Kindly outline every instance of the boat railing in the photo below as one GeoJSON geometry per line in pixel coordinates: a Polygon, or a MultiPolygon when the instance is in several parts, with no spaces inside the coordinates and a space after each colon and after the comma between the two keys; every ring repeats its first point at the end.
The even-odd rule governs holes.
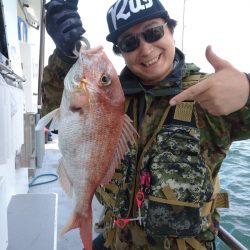
{"type": "Polygon", "coordinates": [[[8,78],[15,82],[19,83],[20,82],[25,82],[26,80],[22,77],[21,77],[15,73],[12,69],[4,64],[5,63],[0,62],[0,74],[4,75],[3,76],[8,78]]]}
{"type": "Polygon", "coordinates": [[[237,250],[248,250],[245,246],[240,243],[236,238],[225,229],[224,228],[220,226],[218,236],[226,245],[230,247],[230,249],[237,250]]]}

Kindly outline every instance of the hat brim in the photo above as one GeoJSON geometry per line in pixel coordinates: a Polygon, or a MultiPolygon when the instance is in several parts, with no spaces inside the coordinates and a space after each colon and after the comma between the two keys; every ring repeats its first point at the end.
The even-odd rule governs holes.
{"type": "Polygon", "coordinates": [[[168,14],[167,11],[163,10],[160,11],[156,12],[153,13],[153,14],[145,16],[136,20],[137,21],[133,20],[133,22],[129,22],[124,25],[120,27],[119,28],[118,30],[114,31],[108,35],[107,34],[106,40],[114,43],[114,44],[116,43],[119,36],[125,31],[131,27],[139,23],[156,18],[163,18],[167,21],[170,19],[168,14]]]}

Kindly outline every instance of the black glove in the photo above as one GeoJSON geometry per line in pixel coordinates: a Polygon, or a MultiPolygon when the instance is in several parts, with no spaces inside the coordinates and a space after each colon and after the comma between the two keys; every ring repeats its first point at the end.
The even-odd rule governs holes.
{"type": "Polygon", "coordinates": [[[46,29],[48,33],[51,37],[56,45],[56,49],[58,56],[65,61],[72,62],[75,60],[71,61],[70,58],[76,58],[72,52],[74,48],[76,43],[80,38],[85,31],[82,26],[82,23],[79,15],[77,9],[78,0],[52,0],[44,6],[47,11],[46,14],[46,29]]]}

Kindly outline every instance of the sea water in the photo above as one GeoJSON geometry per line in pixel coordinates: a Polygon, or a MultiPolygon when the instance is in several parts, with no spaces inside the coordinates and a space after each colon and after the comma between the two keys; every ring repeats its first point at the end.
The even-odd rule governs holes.
{"type": "MultiPolygon", "coordinates": [[[[221,216],[221,225],[248,249],[250,249],[250,140],[245,140],[243,141],[238,141],[233,143],[228,154],[221,167],[220,173],[221,187],[221,191],[225,191],[229,193],[229,203],[230,209],[219,209],[221,216]]],[[[217,248],[220,250],[226,250],[231,249],[219,240],[217,243],[217,248]]]]}

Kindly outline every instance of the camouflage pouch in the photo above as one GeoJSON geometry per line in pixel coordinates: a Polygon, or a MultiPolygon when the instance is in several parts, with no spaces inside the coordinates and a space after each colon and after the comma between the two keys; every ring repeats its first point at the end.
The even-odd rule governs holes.
{"type": "Polygon", "coordinates": [[[185,207],[179,210],[174,207],[174,206],[166,204],[152,200],[149,201],[148,213],[147,217],[146,224],[147,235],[156,238],[165,238],[166,236],[173,237],[191,237],[196,236],[200,233],[201,227],[201,220],[199,214],[199,208],[195,208],[185,207]]]}
{"type": "Polygon", "coordinates": [[[166,237],[195,237],[200,233],[201,225],[200,208],[204,202],[210,200],[213,192],[213,188],[210,182],[210,177],[208,169],[200,154],[199,139],[199,129],[187,126],[174,124],[164,125],[155,138],[155,142],[144,158],[143,167],[148,168],[152,175],[151,192],[148,201],[148,206],[146,210],[146,231],[149,238],[156,240],[163,239],[166,237]]]}

